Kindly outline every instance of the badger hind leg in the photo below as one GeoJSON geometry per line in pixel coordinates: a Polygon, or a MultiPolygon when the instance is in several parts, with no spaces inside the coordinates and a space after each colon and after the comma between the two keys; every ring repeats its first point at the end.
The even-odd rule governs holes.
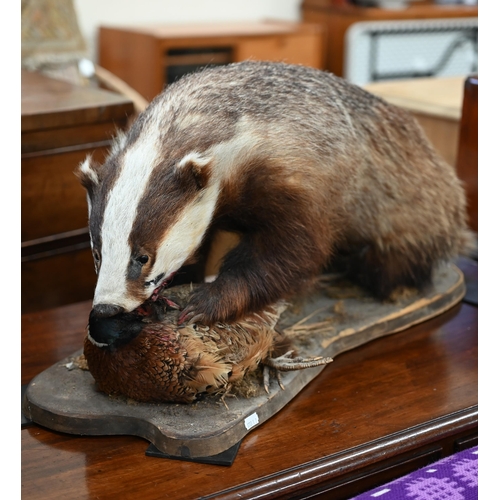
{"type": "Polygon", "coordinates": [[[422,248],[405,250],[397,249],[382,250],[373,244],[365,246],[360,250],[350,255],[348,259],[344,258],[345,272],[348,279],[362,287],[379,300],[389,299],[392,293],[400,287],[414,288],[421,292],[432,284],[433,270],[436,264],[438,253],[430,249],[426,250],[422,248]]]}

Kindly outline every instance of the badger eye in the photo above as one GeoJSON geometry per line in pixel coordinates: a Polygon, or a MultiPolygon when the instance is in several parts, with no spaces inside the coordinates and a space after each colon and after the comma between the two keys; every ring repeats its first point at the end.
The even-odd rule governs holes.
{"type": "Polygon", "coordinates": [[[149,258],[147,255],[142,255],[138,257],[137,260],[141,265],[145,265],[148,262],[149,258]]]}
{"type": "Polygon", "coordinates": [[[95,261],[98,262],[100,261],[100,255],[98,251],[96,250],[93,251],[93,256],[95,261]]]}

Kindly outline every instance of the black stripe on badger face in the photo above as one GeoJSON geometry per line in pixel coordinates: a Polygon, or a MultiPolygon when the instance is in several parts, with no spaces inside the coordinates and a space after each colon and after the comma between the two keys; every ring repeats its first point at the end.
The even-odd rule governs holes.
{"type": "Polygon", "coordinates": [[[88,217],[89,231],[92,251],[96,272],[98,275],[101,262],[101,228],[107,200],[107,195],[111,190],[119,174],[120,168],[119,156],[120,150],[124,145],[126,137],[123,133],[119,133],[114,143],[110,154],[103,165],[100,165],[91,158],[90,154],[79,166],[75,173],[82,185],[87,190],[88,217]]]}
{"type": "Polygon", "coordinates": [[[128,241],[131,251],[131,257],[127,271],[127,294],[144,302],[163,281],[169,279],[192,255],[200,245],[211,219],[218,193],[218,186],[209,184],[211,173],[210,162],[198,154],[190,153],[174,165],[161,165],[152,172],[149,187],[137,206],[137,212],[128,241]],[[145,261],[140,267],[137,263],[142,255],[145,261]]]}
{"type": "Polygon", "coordinates": [[[145,282],[145,286],[149,286],[148,287],[152,285],[156,286],[160,284],[165,276],[165,273],[160,273],[160,274],[153,279],[154,280],[147,281],[145,282]]]}

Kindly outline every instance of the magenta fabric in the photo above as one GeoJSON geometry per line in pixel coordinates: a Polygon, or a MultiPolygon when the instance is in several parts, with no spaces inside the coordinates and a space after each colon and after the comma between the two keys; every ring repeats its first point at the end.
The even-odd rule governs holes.
{"type": "Polygon", "coordinates": [[[391,482],[354,497],[352,500],[477,500],[478,496],[478,446],[471,448],[442,459],[425,467],[391,482]]]}

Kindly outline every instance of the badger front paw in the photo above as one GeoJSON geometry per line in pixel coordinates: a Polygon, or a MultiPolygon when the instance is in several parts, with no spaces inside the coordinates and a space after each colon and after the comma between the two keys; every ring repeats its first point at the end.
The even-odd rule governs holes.
{"type": "Polygon", "coordinates": [[[212,323],[209,318],[207,314],[198,312],[195,305],[189,305],[182,310],[180,316],[179,314],[178,323],[180,325],[198,323],[209,325],[212,323]]]}
{"type": "Polygon", "coordinates": [[[189,297],[187,305],[181,312],[178,319],[178,324],[186,324],[199,323],[210,326],[216,323],[222,323],[235,321],[247,312],[245,308],[241,309],[236,307],[237,302],[230,292],[229,287],[220,286],[217,282],[203,284],[195,289],[189,297]]]}
{"type": "Polygon", "coordinates": [[[207,325],[211,325],[220,320],[218,312],[217,302],[220,300],[212,290],[210,284],[204,284],[193,291],[189,298],[186,306],[181,312],[178,319],[178,325],[185,324],[199,323],[207,325]]]}

